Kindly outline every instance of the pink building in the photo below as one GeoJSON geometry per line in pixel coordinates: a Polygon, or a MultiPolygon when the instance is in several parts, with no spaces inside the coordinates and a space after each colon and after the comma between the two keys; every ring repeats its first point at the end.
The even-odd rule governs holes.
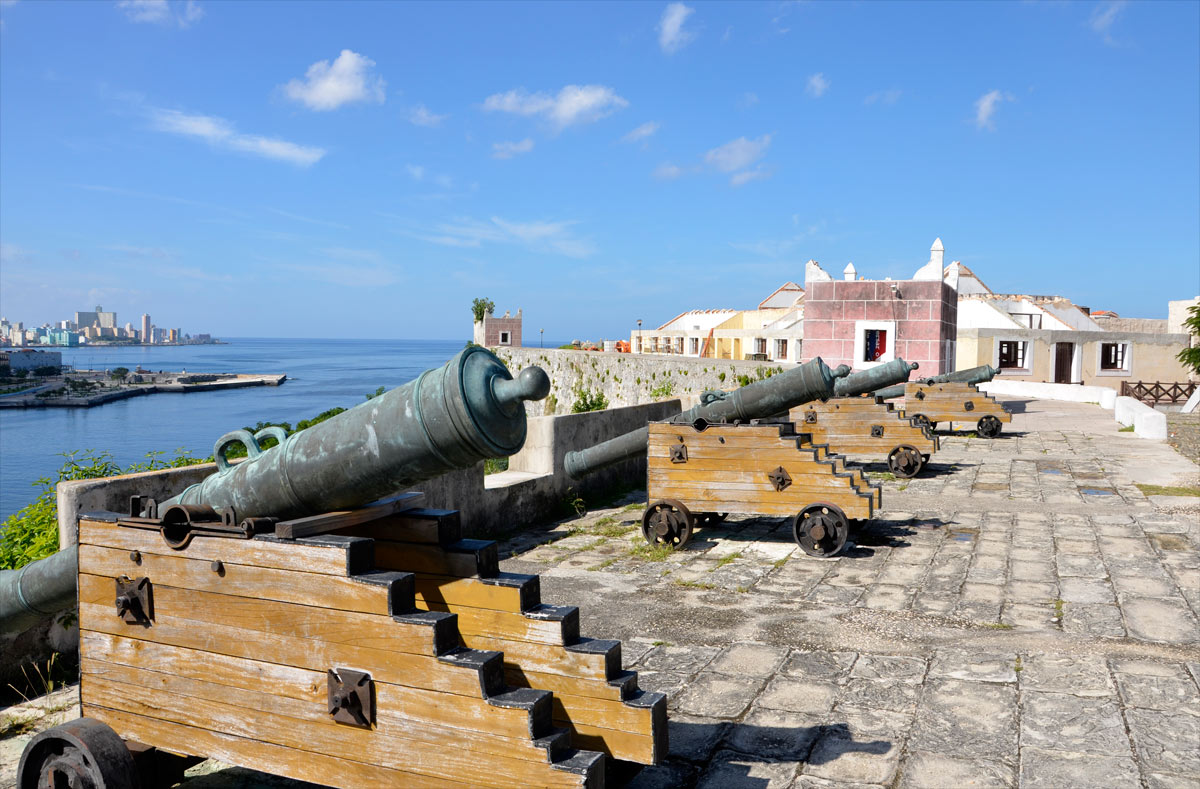
{"type": "Polygon", "coordinates": [[[519,308],[514,317],[507,310],[502,317],[497,318],[489,311],[482,320],[474,323],[474,335],[473,340],[476,344],[491,348],[501,346],[522,347],[522,312],[519,308]]]}
{"type": "Polygon", "coordinates": [[[919,375],[935,375],[954,370],[958,295],[955,289],[943,281],[942,262],[944,251],[939,238],[931,248],[931,260],[909,280],[867,280],[857,278],[852,263],[846,267],[843,280],[835,280],[813,260],[806,267],[803,357],[805,361],[819,356],[831,367],[848,363],[856,372],[898,358],[919,363],[919,375]]]}

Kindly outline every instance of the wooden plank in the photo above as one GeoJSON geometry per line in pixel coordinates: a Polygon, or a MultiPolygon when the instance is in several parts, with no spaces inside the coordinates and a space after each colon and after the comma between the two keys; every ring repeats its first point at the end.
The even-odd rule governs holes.
{"type": "Polygon", "coordinates": [[[314,573],[249,566],[224,561],[222,574],[212,571],[212,562],[191,558],[186,555],[165,555],[142,552],[139,563],[133,562],[128,551],[92,545],[81,545],[79,549],[80,573],[114,578],[122,575],[150,577],[155,584],[232,595],[383,615],[389,614],[387,588],[382,586],[363,583],[349,578],[314,573]]]}
{"type": "Polygon", "coordinates": [[[583,723],[572,724],[572,742],[582,748],[604,752],[616,758],[643,764],[654,764],[654,742],[650,736],[606,729],[583,723]]]}
{"type": "Polygon", "coordinates": [[[228,734],[236,734],[251,728],[259,739],[301,751],[321,754],[439,778],[518,789],[531,785],[554,786],[580,785],[582,776],[554,769],[550,765],[511,757],[491,756],[485,758],[453,743],[431,744],[408,738],[344,726],[325,726],[282,715],[249,715],[244,707],[93,678],[90,682],[92,703],[99,706],[228,734]]]}
{"type": "MultiPolygon", "coordinates": [[[[173,587],[154,582],[153,601],[156,616],[166,612],[180,620],[194,622],[197,629],[204,630],[207,624],[223,625],[253,632],[331,643],[341,646],[362,647],[420,655],[434,655],[434,629],[428,625],[398,622],[387,616],[261,600],[173,587]]],[[[112,578],[83,574],[79,578],[79,603],[107,606],[113,619],[114,583],[112,578]]]]}
{"type": "Polygon", "coordinates": [[[128,551],[137,550],[144,554],[181,556],[210,562],[216,560],[243,565],[339,576],[347,575],[346,548],[339,546],[324,546],[212,537],[194,537],[185,549],[176,551],[168,547],[157,532],[120,526],[116,524],[84,519],[80,521],[80,543],[113,548],[128,551]]]}
{"type": "Polygon", "coordinates": [[[608,678],[606,656],[602,654],[569,650],[562,646],[517,641],[473,634],[463,636],[463,645],[474,649],[504,652],[504,662],[510,666],[515,666],[526,672],[540,672],[551,675],[603,680],[608,678]]]}
{"type": "Polygon", "coordinates": [[[294,749],[243,736],[231,735],[106,708],[86,703],[82,707],[82,715],[105,722],[125,738],[171,752],[206,756],[228,764],[266,772],[275,775],[331,786],[352,786],[377,789],[384,787],[402,787],[416,789],[461,789],[469,784],[390,769],[353,760],[335,758],[310,752],[301,754],[294,749]]]}
{"type": "MultiPolygon", "coordinates": [[[[677,500],[693,512],[718,512],[783,517],[791,517],[809,505],[822,501],[834,504],[844,511],[848,518],[866,519],[872,516],[870,497],[832,496],[828,495],[801,500],[769,501],[682,491],[668,487],[652,487],[650,493],[650,500],[668,498],[677,500]]],[[[876,501],[875,507],[882,506],[876,501]]]]}
{"type": "MultiPolygon", "coordinates": [[[[767,474],[778,466],[756,467],[746,468],[740,464],[736,466],[724,467],[717,461],[699,461],[673,467],[651,465],[648,470],[649,479],[691,481],[725,485],[752,485],[764,491],[775,492],[767,474]]],[[[833,469],[825,468],[819,471],[784,465],[793,483],[782,492],[786,493],[794,488],[801,489],[834,489],[849,488],[853,478],[839,475],[854,473],[840,469],[836,474],[833,469]]]]}
{"type": "Polygon", "coordinates": [[[79,616],[81,629],[228,655],[322,671],[334,666],[373,666],[378,668],[372,672],[377,679],[395,684],[478,697],[482,692],[480,674],[475,668],[442,663],[436,657],[396,652],[378,648],[328,643],[309,639],[280,636],[253,630],[215,624],[198,627],[196,621],[181,619],[157,610],[153,626],[149,628],[126,624],[113,614],[113,604],[81,603],[79,616]]]}
{"type": "Polygon", "coordinates": [[[556,698],[561,694],[565,696],[579,696],[621,702],[621,688],[604,679],[553,674],[532,670],[509,661],[509,655],[506,654],[504,667],[506,683],[515,688],[533,688],[553,691],[556,698]]]}
{"type": "Polygon", "coordinates": [[[114,684],[135,685],[148,691],[161,693],[167,698],[179,697],[214,702],[242,709],[245,720],[257,721],[262,716],[286,717],[340,732],[352,740],[375,735],[396,736],[436,745],[454,744],[475,753],[547,763],[546,751],[531,740],[528,712],[489,705],[485,700],[447,694],[429,694],[437,699],[423,698],[420,692],[376,681],[376,718],[374,731],[339,724],[329,716],[325,673],[312,672],[316,677],[300,679],[314,687],[313,699],[298,699],[278,694],[273,686],[236,688],[206,679],[95,660],[85,659],[81,665],[83,682],[89,685],[89,699],[104,700],[104,688],[114,684]],[[462,716],[474,716],[473,725],[462,725],[462,716]],[[493,712],[495,728],[486,726],[493,712]]]}
{"type": "MultiPolygon", "coordinates": [[[[408,572],[455,577],[472,577],[478,575],[480,566],[485,567],[493,563],[490,557],[483,555],[477,559],[475,554],[468,552],[452,552],[435,545],[423,545],[380,540],[375,542],[375,561],[378,568],[408,572]]],[[[494,555],[495,549],[494,545],[489,549],[494,555]]]]}
{"type": "Polygon", "coordinates": [[[418,573],[415,580],[417,605],[427,609],[429,604],[437,603],[450,606],[455,610],[462,607],[519,612],[521,608],[521,593],[518,587],[486,583],[480,579],[469,577],[455,577],[418,573]]]}
{"type": "Polygon", "coordinates": [[[387,498],[358,509],[328,512],[311,516],[279,522],[275,526],[275,536],[284,539],[294,539],[331,532],[391,515],[402,509],[411,508],[424,494],[420,492],[408,492],[387,498]]]}
{"type": "Polygon", "coordinates": [[[501,611],[459,606],[450,607],[444,604],[430,603],[427,610],[451,611],[457,615],[460,636],[471,634],[476,635],[486,635],[513,641],[530,642],[563,646],[563,626],[562,621],[531,619],[518,612],[501,611]]]}
{"type": "MultiPolygon", "coordinates": [[[[268,690],[272,695],[310,705],[316,710],[326,703],[326,672],[288,666],[90,632],[85,632],[81,641],[81,661],[85,668],[83,672],[111,676],[119,681],[131,681],[112,674],[114,664],[136,669],[163,672],[186,679],[198,680],[222,686],[234,693],[268,690]]],[[[529,713],[525,710],[491,705],[481,696],[472,697],[376,682],[381,720],[396,718],[402,723],[415,722],[527,740],[530,723],[529,713]]],[[[153,677],[146,681],[163,682],[153,677]]]]}
{"type": "Polygon", "coordinates": [[[461,538],[461,527],[458,511],[421,508],[415,508],[376,521],[350,527],[344,533],[376,539],[437,545],[452,542],[461,538]]]}

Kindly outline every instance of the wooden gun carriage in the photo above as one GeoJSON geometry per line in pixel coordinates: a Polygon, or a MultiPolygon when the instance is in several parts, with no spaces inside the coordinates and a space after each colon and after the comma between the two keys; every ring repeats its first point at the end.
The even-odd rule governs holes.
{"type": "Polygon", "coordinates": [[[827,444],[838,452],[848,455],[885,456],[889,470],[898,477],[909,478],[918,475],[933,454],[939,447],[939,439],[924,424],[916,424],[913,419],[901,417],[892,405],[877,397],[843,397],[821,402],[811,402],[791,410],[788,417],[797,425],[798,432],[811,434],[813,442],[827,444]]]}
{"type": "Polygon", "coordinates": [[[1003,423],[1012,422],[1011,413],[993,397],[978,390],[975,385],[963,382],[949,382],[929,384],[910,382],[905,385],[905,404],[899,416],[910,418],[914,424],[926,425],[930,430],[935,429],[938,422],[975,422],[978,435],[993,439],[1001,433],[1003,423]]]}
{"type": "Polygon", "coordinates": [[[708,423],[701,419],[691,425],[663,422],[649,424],[648,459],[648,507],[642,518],[642,533],[648,542],[681,546],[689,540],[695,527],[719,522],[731,513],[792,517],[793,538],[807,554],[820,557],[834,556],[845,546],[852,519],[869,519],[882,504],[881,488],[867,481],[861,471],[846,469],[843,456],[830,453],[827,445],[813,442],[810,435],[797,433],[792,423],[708,423]]]}
{"type": "Polygon", "coordinates": [[[495,542],[462,539],[458,512],[416,508],[400,496],[377,506],[277,523],[267,518],[240,525],[182,517],[175,506],[161,519],[101,513],[81,518],[78,569],[82,719],[42,733],[26,749],[19,768],[18,787],[132,787],[171,782],[147,776],[152,755],[171,754],[204,757],[301,780],[344,787],[601,786],[606,758],[656,764],[667,752],[666,697],[638,689],[636,673],[622,671],[620,642],[580,637],[578,608],[541,604],[538,577],[500,572],[495,542]]]}

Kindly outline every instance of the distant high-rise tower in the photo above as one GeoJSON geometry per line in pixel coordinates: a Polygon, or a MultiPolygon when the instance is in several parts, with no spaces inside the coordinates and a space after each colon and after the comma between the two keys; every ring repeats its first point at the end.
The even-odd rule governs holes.
{"type": "Polygon", "coordinates": [[[143,314],[141,317],[141,343],[152,343],[152,328],[149,314],[143,314]]]}

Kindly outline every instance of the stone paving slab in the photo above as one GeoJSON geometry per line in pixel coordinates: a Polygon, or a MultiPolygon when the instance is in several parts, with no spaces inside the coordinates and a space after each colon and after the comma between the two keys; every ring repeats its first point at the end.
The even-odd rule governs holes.
{"type": "MultiPolygon", "coordinates": [[[[623,664],[639,673],[639,686],[669,694],[671,748],[665,763],[625,777],[636,787],[796,787],[822,789],[937,787],[1198,787],[1200,775],[1200,510],[1156,507],[1133,483],[1198,484],[1197,467],[1165,445],[1118,432],[1109,412],[1084,404],[1010,400],[1015,418],[997,440],[947,432],[924,475],[912,480],[893,480],[879,461],[861,467],[884,488],[884,510],[855,530],[843,555],[819,561],[796,550],[786,519],[731,515],[718,529],[698,529],[691,544],[666,556],[647,552],[637,526],[645,500],[643,492],[550,527],[522,530],[499,546],[504,571],[540,573],[544,602],[579,606],[585,636],[623,639],[623,664]]],[[[298,786],[208,762],[184,784],[197,787],[298,786]]]]}

